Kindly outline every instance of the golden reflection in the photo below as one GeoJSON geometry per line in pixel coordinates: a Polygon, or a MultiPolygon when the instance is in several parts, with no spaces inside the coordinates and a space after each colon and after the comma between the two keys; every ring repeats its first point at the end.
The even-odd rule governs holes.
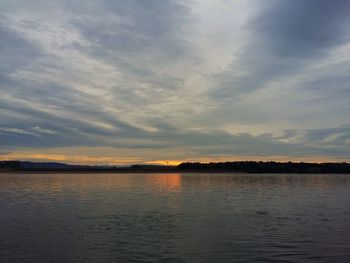
{"type": "Polygon", "coordinates": [[[181,187],[181,175],[179,174],[153,174],[146,178],[148,178],[148,179],[151,183],[161,187],[163,187],[167,189],[180,189],[181,187]]]}
{"type": "Polygon", "coordinates": [[[127,189],[131,186],[149,185],[153,185],[170,190],[179,190],[181,187],[181,174],[143,174],[121,173],[26,173],[21,173],[11,174],[11,173],[6,176],[4,173],[0,179],[0,189],[2,188],[17,187],[22,190],[24,189],[35,192],[48,192],[55,193],[67,191],[85,192],[96,189],[102,189],[106,191],[110,190],[117,191],[121,189],[127,189]]]}

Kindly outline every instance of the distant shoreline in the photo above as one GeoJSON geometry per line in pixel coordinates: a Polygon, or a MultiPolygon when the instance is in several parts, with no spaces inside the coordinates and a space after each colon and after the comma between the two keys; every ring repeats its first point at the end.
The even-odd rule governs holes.
{"type": "Polygon", "coordinates": [[[98,170],[94,171],[90,170],[0,170],[0,174],[166,174],[182,174],[186,173],[197,174],[263,174],[321,174],[350,174],[350,172],[255,172],[233,171],[221,171],[203,170],[199,171],[187,170],[174,170],[168,171],[170,170],[158,171],[147,171],[149,170],[141,171],[142,170],[136,171],[108,171],[98,170]]]}
{"type": "Polygon", "coordinates": [[[18,174],[23,173],[28,174],[32,174],[36,173],[43,174],[47,173],[48,174],[55,174],[59,173],[66,174],[79,174],[83,173],[96,174],[158,174],[169,173],[173,174],[184,173],[205,174],[205,173],[210,174],[216,174],[214,173],[221,174],[227,173],[234,174],[248,174],[247,172],[231,171],[196,171],[174,170],[160,170],[156,171],[142,170],[130,170],[126,171],[112,170],[60,170],[1,170],[0,168],[0,174],[10,173],[13,174],[18,174]]]}
{"type": "Polygon", "coordinates": [[[283,162],[276,162],[272,161],[268,162],[244,161],[208,163],[182,163],[176,166],[154,165],[143,165],[145,164],[132,165],[127,167],[105,166],[72,165],[61,163],[41,163],[22,161],[0,161],[0,173],[244,173],[275,174],[280,173],[293,174],[350,174],[350,163],[325,163],[283,162]]]}

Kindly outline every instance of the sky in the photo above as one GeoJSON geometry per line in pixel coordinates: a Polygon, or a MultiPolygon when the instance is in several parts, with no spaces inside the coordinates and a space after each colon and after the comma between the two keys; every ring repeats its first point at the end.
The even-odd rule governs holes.
{"type": "Polygon", "coordinates": [[[184,161],[274,160],[279,161],[350,161],[350,1],[344,0],[169,0],[0,0],[0,160],[53,161],[86,164],[112,164],[153,163],[174,164],[184,161]]]}

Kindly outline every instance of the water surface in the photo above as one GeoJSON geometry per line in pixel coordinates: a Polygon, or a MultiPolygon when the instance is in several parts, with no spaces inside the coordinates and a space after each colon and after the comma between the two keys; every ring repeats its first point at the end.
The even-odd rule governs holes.
{"type": "Polygon", "coordinates": [[[350,175],[303,175],[205,174],[0,174],[0,262],[206,262],[350,262],[350,175]]]}

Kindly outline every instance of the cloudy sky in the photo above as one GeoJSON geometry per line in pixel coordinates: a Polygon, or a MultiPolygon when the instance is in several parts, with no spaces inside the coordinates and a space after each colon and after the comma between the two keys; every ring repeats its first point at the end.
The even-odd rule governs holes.
{"type": "Polygon", "coordinates": [[[94,164],[160,163],[186,161],[261,160],[350,161],[350,0],[122,0],[0,0],[0,159],[44,160],[94,164]]]}

